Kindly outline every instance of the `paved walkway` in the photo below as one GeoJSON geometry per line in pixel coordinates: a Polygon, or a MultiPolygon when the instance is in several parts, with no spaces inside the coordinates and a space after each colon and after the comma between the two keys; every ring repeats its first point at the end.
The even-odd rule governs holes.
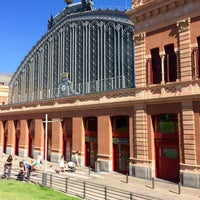
{"type": "MultiPolygon", "coordinates": [[[[84,180],[86,181],[103,185],[131,192],[133,192],[133,196],[139,194],[143,195],[145,200],[200,200],[200,189],[196,189],[182,186],[180,187],[176,184],[169,182],[157,179],[156,178],[153,185],[153,181],[141,179],[129,176],[128,177],[122,174],[117,173],[113,172],[107,173],[109,172],[96,172],[89,170],[89,168],[84,167],[82,168],[77,168],[76,172],[68,173],[70,172],[63,172],[58,174],[63,177],[70,177],[74,179],[84,180]]],[[[59,167],[57,163],[47,162],[47,173],[56,173],[55,170],[59,170],[59,167]]],[[[17,167],[20,160],[24,160],[28,162],[35,159],[26,158],[27,159],[14,156],[13,165],[17,167]]],[[[0,157],[0,169],[2,169],[3,174],[3,164],[8,156],[3,154],[0,157]]]]}

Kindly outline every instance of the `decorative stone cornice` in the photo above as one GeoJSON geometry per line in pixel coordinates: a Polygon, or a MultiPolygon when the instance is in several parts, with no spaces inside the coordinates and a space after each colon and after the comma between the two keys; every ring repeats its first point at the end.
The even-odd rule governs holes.
{"type": "Polygon", "coordinates": [[[197,0],[190,1],[174,0],[161,0],[157,1],[153,0],[147,0],[149,1],[141,0],[142,1],[137,0],[135,1],[133,0],[132,5],[133,10],[132,8],[129,12],[128,10],[127,13],[132,20],[135,24],[140,23],[154,17],[159,16],[162,14],[164,14],[176,9],[180,9],[185,6],[188,5],[193,2],[197,2],[197,0]]]}
{"type": "Polygon", "coordinates": [[[190,23],[190,19],[189,18],[181,21],[179,21],[177,22],[177,26],[179,30],[179,32],[183,32],[189,30],[190,23]]]}
{"type": "Polygon", "coordinates": [[[132,8],[135,8],[141,6],[143,2],[143,0],[132,0],[132,8]]]}
{"type": "Polygon", "coordinates": [[[139,34],[134,36],[135,45],[139,45],[144,43],[146,33],[145,35],[145,33],[141,33],[139,34]]]}

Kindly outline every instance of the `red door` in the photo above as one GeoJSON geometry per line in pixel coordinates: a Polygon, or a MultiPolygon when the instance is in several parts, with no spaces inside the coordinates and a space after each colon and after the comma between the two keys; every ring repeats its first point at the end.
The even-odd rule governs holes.
{"type": "Polygon", "coordinates": [[[154,128],[155,153],[156,169],[156,177],[166,180],[172,181],[174,182],[178,182],[180,181],[180,177],[179,173],[180,169],[179,158],[179,144],[178,123],[178,116],[179,115],[171,113],[173,114],[162,114],[154,116],[152,116],[154,128]]]}
{"type": "Polygon", "coordinates": [[[85,165],[94,169],[95,167],[95,163],[97,159],[97,143],[95,142],[86,142],[85,144],[85,148],[86,154],[85,152],[86,157],[85,158],[85,165]]]}
{"type": "Polygon", "coordinates": [[[125,144],[113,144],[113,170],[121,173],[125,173],[124,174],[128,173],[129,169],[129,145],[125,144]]]}
{"type": "Polygon", "coordinates": [[[162,179],[167,180],[174,182],[179,182],[180,178],[179,172],[180,168],[179,163],[179,151],[178,138],[178,134],[155,134],[156,138],[155,138],[156,158],[156,169],[157,177],[162,179]],[[172,167],[173,165],[173,169],[172,167]]]}
{"type": "Polygon", "coordinates": [[[156,148],[156,154],[157,164],[156,165],[157,177],[162,179],[167,180],[174,182],[179,182],[180,178],[179,173],[180,166],[179,165],[179,160],[178,149],[175,147],[174,147],[161,146],[156,148]]]}

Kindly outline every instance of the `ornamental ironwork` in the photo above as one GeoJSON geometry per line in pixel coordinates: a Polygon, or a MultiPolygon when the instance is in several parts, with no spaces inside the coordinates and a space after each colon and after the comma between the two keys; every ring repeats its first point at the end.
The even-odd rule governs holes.
{"type": "Polygon", "coordinates": [[[48,20],[49,28],[47,32],[37,43],[32,49],[21,63],[11,80],[9,85],[10,89],[9,103],[16,103],[53,98],[59,98],[65,96],[93,93],[115,90],[120,90],[124,88],[132,88],[135,86],[134,73],[134,43],[133,39],[134,33],[134,27],[131,21],[123,11],[115,10],[94,10],[91,8],[83,9],[83,5],[79,3],[66,8],[57,16],[48,20]],[[67,72],[68,76],[63,78],[63,74],[67,72]]]}

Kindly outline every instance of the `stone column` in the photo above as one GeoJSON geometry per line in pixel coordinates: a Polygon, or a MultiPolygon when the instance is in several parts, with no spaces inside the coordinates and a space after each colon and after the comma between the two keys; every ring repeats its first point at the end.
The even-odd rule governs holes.
{"type": "Polygon", "coordinates": [[[29,136],[29,132],[28,127],[27,120],[20,120],[20,134],[19,149],[19,156],[26,157],[28,156],[28,152],[29,136]]]}
{"type": "Polygon", "coordinates": [[[112,171],[113,169],[113,162],[112,151],[113,147],[112,140],[112,129],[111,125],[110,116],[99,116],[98,119],[98,156],[97,161],[99,161],[100,165],[100,170],[103,171],[112,171]]]}
{"type": "Polygon", "coordinates": [[[63,147],[63,137],[62,122],[58,120],[60,120],[61,119],[57,119],[53,118],[52,121],[53,121],[52,124],[52,146],[51,157],[51,161],[55,162],[59,162],[58,161],[61,156],[63,152],[62,153],[63,147]]]}
{"type": "Polygon", "coordinates": [[[75,152],[77,151],[79,152],[78,156],[79,164],[80,166],[84,166],[85,150],[85,131],[83,121],[84,120],[80,117],[75,117],[73,118],[72,119],[72,154],[73,152],[72,159],[74,162],[75,158],[75,152]]]}
{"type": "Polygon", "coordinates": [[[161,74],[162,78],[161,83],[164,84],[165,84],[165,73],[164,66],[165,54],[164,54],[160,56],[161,58],[161,74]]]}

